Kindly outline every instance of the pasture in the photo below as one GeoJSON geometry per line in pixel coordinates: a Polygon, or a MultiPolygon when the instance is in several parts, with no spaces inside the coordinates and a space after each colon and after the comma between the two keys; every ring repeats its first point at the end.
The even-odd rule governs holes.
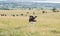
{"type": "Polygon", "coordinates": [[[42,13],[42,10],[0,10],[0,36],[60,36],[60,12],[53,12],[50,10],[44,10],[48,13],[42,13]],[[33,14],[34,11],[36,13],[33,15],[37,15],[37,20],[36,18],[37,21],[34,25],[32,29],[31,28],[29,21],[28,23],[29,15],[33,14]],[[8,16],[1,16],[1,14],[6,14],[8,16]],[[11,15],[16,15],[14,16],[13,16],[11,15]],[[19,16],[15,16],[17,15],[19,16]],[[28,12],[30,13],[27,13],[28,12]],[[22,14],[24,15],[21,15],[22,14]]]}

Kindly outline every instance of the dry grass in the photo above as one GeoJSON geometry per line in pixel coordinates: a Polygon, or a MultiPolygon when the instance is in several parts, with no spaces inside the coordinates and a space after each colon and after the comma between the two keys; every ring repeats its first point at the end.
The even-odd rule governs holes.
{"type": "Polygon", "coordinates": [[[29,16],[18,16],[19,17],[15,16],[16,17],[11,16],[11,14],[19,14],[23,13],[25,15],[27,14],[25,13],[29,11],[29,14],[28,15],[32,14],[33,11],[31,9],[30,11],[28,10],[22,10],[24,11],[20,10],[6,10],[8,11],[4,10],[3,11],[1,10],[0,9],[0,14],[7,14],[9,16],[0,16],[0,36],[60,36],[60,12],[50,13],[46,13],[42,14],[41,11],[43,10],[38,11],[40,10],[36,10],[35,12],[37,16],[37,21],[34,25],[33,28],[31,28],[30,23],[28,21],[29,16]]]}

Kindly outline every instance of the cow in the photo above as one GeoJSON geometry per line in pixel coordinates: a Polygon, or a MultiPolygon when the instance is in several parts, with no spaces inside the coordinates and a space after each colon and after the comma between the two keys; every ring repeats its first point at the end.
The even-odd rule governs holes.
{"type": "Polygon", "coordinates": [[[30,15],[29,18],[29,22],[32,24],[35,22],[37,21],[35,19],[38,17],[36,16],[30,15]]]}
{"type": "Polygon", "coordinates": [[[33,31],[35,24],[37,16],[30,15],[29,18],[29,20],[31,32],[33,32],[33,31]]]}

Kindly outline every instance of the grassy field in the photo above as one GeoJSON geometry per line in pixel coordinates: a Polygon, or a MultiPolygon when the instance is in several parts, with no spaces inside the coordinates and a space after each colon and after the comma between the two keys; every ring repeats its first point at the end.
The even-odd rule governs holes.
{"type": "Polygon", "coordinates": [[[0,14],[6,14],[8,16],[0,16],[0,36],[60,36],[60,12],[55,12],[49,11],[47,10],[48,13],[42,13],[42,10],[32,10],[34,11],[30,10],[31,11],[27,10],[0,10],[0,14]],[[29,15],[33,13],[33,12],[37,13],[34,15],[37,15],[37,20],[36,18],[37,22],[33,25],[33,28],[31,28],[29,21],[28,23],[29,15]],[[16,15],[17,14],[20,16],[16,16],[14,17],[10,15],[12,14],[16,15]],[[21,14],[25,14],[23,16],[19,15],[21,14]],[[29,12],[28,15],[26,12],[29,12]],[[27,14],[28,16],[25,15],[27,14]]]}

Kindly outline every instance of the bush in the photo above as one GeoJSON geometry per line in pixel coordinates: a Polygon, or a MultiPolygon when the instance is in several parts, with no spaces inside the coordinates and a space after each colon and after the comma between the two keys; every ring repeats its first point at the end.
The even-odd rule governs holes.
{"type": "Polygon", "coordinates": [[[26,13],[29,14],[29,12],[26,13]]]}
{"type": "Polygon", "coordinates": [[[3,16],[8,16],[6,14],[3,16]]]}
{"type": "Polygon", "coordinates": [[[17,13],[16,16],[19,16],[17,13]]]}
{"type": "Polygon", "coordinates": [[[23,16],[23,14],[20,15],[23,16]]]}
{"type": "Polygon", "coordinates": [[[35,12],[32,13],[35,14],[35,12]]]}
{"type": "Polygon", "coordinates": [[[55,8],[52,9],[53,12],[57,12],[57,9],[55,8]]]}
{"type": "Polygon", "coordinates": [[[4,14],[1,14],[1,16],[4,16],[4,14]]]}
{"type": "Polygon", "coordinates": [[[25,16],[27,16],[26,14],[25,16]]]}
{"type": "Polygon", "coordinates": [[[16,15],[11,15],[14,16],[16,15]]]}
{"type": "Polygon", "coordinates": [[[45,13],[45,11],[42,11],[42,13],[45,13]]]}

